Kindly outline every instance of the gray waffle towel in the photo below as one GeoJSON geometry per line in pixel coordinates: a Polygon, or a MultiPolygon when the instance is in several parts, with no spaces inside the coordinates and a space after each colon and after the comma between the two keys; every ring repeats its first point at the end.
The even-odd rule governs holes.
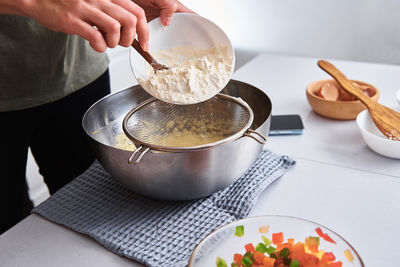
{"type": "Polygon", "coordinates": [[[76,231],[87,235],[93,238],[108,249],[118,254],[145,264],[149,266],[165,267],[170,266],[178,267],[187,265],[192,251],[198,242],[216,228],[238,219],[246,217],[252,209],[260,193],[277,178],[285,173],[295,161],[286,156],[279,156],[267,151],[263,151],[257,160],[249,170],[231,186],[208,197],[191,201],[166,201],[156,200],[141,196],[124,189],[116,180],[111,177],[97,161],[84,173],[65,186],[32,211],[56,223],[64,225],[76,231]]]}

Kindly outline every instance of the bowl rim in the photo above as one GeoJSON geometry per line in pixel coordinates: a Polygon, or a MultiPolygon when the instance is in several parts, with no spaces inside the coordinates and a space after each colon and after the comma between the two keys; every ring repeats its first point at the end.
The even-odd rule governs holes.
{"type": "MultiPolygon", "coordinates": [[[[313,85],[317,83],[320,83],[332,81],[337,81],[334,79],[322,79],[320,80],[316,80],[309,83],[306,87],[306,91],[307,95],[308,95],[323,102],[339,103],[358,104],[358,103],[362,104],[360,100],[345,101],[343,100],[331,100],[322,98],[318,96],[311,90],[313,85]]],[[[365,85],[372,87],[375,91],[374,96],[373,94],[370,98],[374,100],[378,100],[380,96],[380,93],[378,88],[371,84],[363,81],[351,79],[350,81],[365,85]]]]}
{"type": "Polygon", "coordinates": [[[219,98],[225,100],[230,101],[239,105],[243,107],[249,114],[249,118],[247,122],[240,130],[233,134],[229,136],[219,140],[212,142],[200,145],[188,146],[170,146],[154,144],[148,143],[138,139],[129,131],[128,122],[132,114],[133,114],[141,108],[156,101],[161,101],[153,97],[147,100],[146,100],[130,110],[125,116],[123,120],[123,131],[125,134],[138,148],[143,146],[152,150],[158,151],[169,152],[181,152],[202,150],[207,149],[218,146],[223,144],[232,142],[242,137],[244,137],[251,127],[253,123],[254,117],[254,113],[252,109],[249,104],[240,98],[235,97],[225,94],[219,93],[212,98],[219,98]]]}
{"type": "MultiPolygon", "coordinates": [[[[88,117],[92,111],[94,109],[102,102],[109,98],[113,97],[114,95],[123,94],[135,88],[140,89],[146,92],[139,84],[135,84],[126,88],[112,92],[96,101],[87,109],[81,120],[81,126],[86,134],[89,138],[89,140],[93,141],[107,147],[108,149],[112,149],[119,150],[132,153],[132,151],[121,149],[104,143],[96,139],[91,132],[87,129],[86,125],[86,121],[88,121],[88,117]]],[[[269,109],[268,110],[267,115],[261,124],[257,125],[251,124],[249,128],[251,130],[257,131],[259,130],[270,121],[272,114],[272,102],[270,97],[265,91],[258,87],[250,83],[244,82],[240,80],[234,79],[230,79],[228,83],[222,90],[222,91],[230,85],[234,86],[239,85],[249,86],[253,89],[257,90],[258,93],[263,95],[267,101],[269,109]]],[[[155,153],[174,153],[172,152],[168,152],[155,150],[151,150],[148,152],[155,153]]],[[[254,116],[253,121],[254,123],[255,113],[251,106],[247,102],[243,100],[250,108],[254,116]]],[[[225,93],[222,93],[234,98],[240,98],[240,96],[235,96],[225,93]]],[[[185,152],[196,152],[197,150],[187,151],[185,152]]],[[[149,93],[149,99],[153,98],[149,93]]],[[[145,101],[141,101],[143,102],[136,104],[139,105],[145,101]]],[[[232,141],[240,139],[240,137],[232,141]]],[[[269,131],[269,125],[268,128],[267,134],[269,131]]],[[[126,112],[125,114],[122,116],[126,116],[126,112]]],[[[209,149],[208,147],[204,149],[209,149]]],[[[112,123],[113,121],[108,122],[112,123]]]]}
{"type": "Polygon", "coordinates": [[[400,89],[398,90],[397,90],[395,94],[396,96],[397,101],[400,105],[400,89]]]}
{"type": "MultiPolygon", "coordinates": [[[[391,140],[387,138],[377,135],[371,132],[364,127],[361,121],[362,120],[364,120],[364,122],[367,118],[367,116],[370,116],[369,113],[368,109],[366,109],[362,111],[357,115],[356,120],[359,130],[360,128],[361,133],[363,133],[373,138],[377,138],[377,139],[387,143],[389,144],[393,144],[393,142],[399,142],[400,144],[400,141],[391,140]]],[[[400,107],[389,107],[395,109],[396,108],[400,110],[400,107]]],[[[371,144],[364,139],[365,142],[369,145],[371,144]]],[[[374,120],[370,117],[371,120],[373,121],[374,120]]]]}
{"type": "MultiPolygon", "coordinates": [[[[175,13],[173,18],[181,17],[185,18],[190,17],[195,17],[205,21],[209,24],[212,25],[218,29],[227,41],[228,46],[229,44],[228,50],[233,52],[228,54],[232,59],[231,66],[231,70],[229,76],[224,85],[219,91],[212,96],[210,98],[218,94],[225,88],[232,78],[233,74],[235,70],[236,62],[236,56],[234,47],[231,40],[226,32],[218,25],[214,22],[209,19],[198,14],[188,13],[183,12],[181,13],[175,13]]],[[[129,64],[131,72],[138,83],[144,90],[155,98],[160,99],[152,94],[143,87],[139,81],[139,77],[136,71],[135,64],[132,59],[133,53],[136,53],[135,49],[131,46],[129,49],[129,64]]],[[[156,18],[147,23],[149,24],[156,23],[156,21],[160,18],[156,18]]],[[[182,105],[183,103],[170,102],[170,103],[182,105]]],[[[159,100],[165,101],[165,99],[161,99],[159,100]]],[[[189,104],[195,104],[194,102],[189,104]]],[[[198,103],[200,102],[195,102],[198,103]]]]}
{"type": "Polygon", "coordinates": [[[209,239],[216,232],[229,227],[233,225],[241,223],[250,220],[265,218],[276,217],[292,220],[296,220],[305,222],[310,223],[328,230],[333,233],[337,236],[347,245],[351,248],[355,255],[354,255],[360,262],[362,266],[366,266],[365,265],[362,259],[356,249],[344,238],[336,232],[325,226],[321,224],[315,222],[311,220],[294,216],[282,215],[275,215],[269,214],[271,215],[264,215],[252,216],[245,218],[239,219],[232,222],[226,224],[217,228],[204,237],[195,247],[193,250],[188,262],[188,267],[192,267],[194,262],[194,255],[195,257],[197,251],[203,243],[209,239]]]}

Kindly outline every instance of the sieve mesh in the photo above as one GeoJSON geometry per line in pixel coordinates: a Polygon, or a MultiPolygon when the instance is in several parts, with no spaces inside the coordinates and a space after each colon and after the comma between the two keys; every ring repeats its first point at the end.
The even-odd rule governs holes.
{"type": "Polygon", "coordinates": [[[125,118],[123,124],[123,128],[127,136],[133,140],[136,144],[159,148],[189,148],[208,145],[223,141],[232,138],[248,129],[253,121],[253,114],[250,108],[244,101],[223,94],[219,94],[204,102],[191,105],[176,105],[164,102],[157,99],[151,99],[143,103],[128,113],[125,118]]]}

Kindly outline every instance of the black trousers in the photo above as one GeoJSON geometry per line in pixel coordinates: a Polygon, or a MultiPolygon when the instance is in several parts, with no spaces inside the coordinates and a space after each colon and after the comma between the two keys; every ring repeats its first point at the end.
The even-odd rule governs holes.
{"type": "Polygon", "coordinates": [[[0,220],[0,234],[10,228],[29,214],[30,210],[26,208],[26,167],[28,148],[30,147],[33,155],[39,167],[39,171],[47,185],[51,194],[69,182],[88,168],[95,158],[89,145],[88,138],[82,127],[82,118],[87,109],[97,100],[110,93],[110,83],[108,70],[102,76],[84,88],[64,98],[51,103],[36,107],[18,111],[0,112],[0,209],[2,213],[0,220]]]}

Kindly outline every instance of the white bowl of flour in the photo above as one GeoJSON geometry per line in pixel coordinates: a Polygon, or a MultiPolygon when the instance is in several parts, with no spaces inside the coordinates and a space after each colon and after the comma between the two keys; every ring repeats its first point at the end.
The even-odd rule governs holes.
{"type": "Polygon", "coordinates": [[[130,61],[133,74],[143,88],[150,94],[156,98],[170,103],[183,105],[202,102],[209,99],[221,91],[229,81],[233,73],[235,62],[234,50],[229,39],[223,30],[207,19],[197,15],[185,13],[176,13],[169,27],[164,27],[158,18],[149,23],[150,38],[149,43],[149,51],[158,62],[168,66],[169,70],[160,70],[155,73],[149,64],[132,47],[130,53],[130,61]]]}

